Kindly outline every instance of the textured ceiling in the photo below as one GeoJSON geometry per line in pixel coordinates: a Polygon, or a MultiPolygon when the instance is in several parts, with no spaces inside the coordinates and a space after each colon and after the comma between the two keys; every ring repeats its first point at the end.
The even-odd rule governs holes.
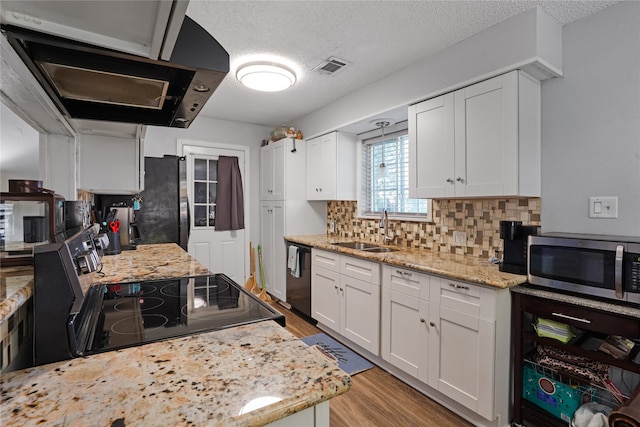
{"type": "Polygon", "coordinates": [[[334,101],[504,20],[537,6],[563,26],[621,1],[479,1],[213,1],[191,0],[186,13],[211,33],[230,54],[231,71],[204,108],[202,115],[216,118],[270,126],[286,125],[334,101]],[[291,89],[277,93],[256,92],[241,86],[235,77],[235,70],[241,61],[268,53],[285,60],[297,71],[298,81],[291,89]],[[350,61],[350,65],[333,75],[325,75],[312,70],[330,56],[350,61]]]}

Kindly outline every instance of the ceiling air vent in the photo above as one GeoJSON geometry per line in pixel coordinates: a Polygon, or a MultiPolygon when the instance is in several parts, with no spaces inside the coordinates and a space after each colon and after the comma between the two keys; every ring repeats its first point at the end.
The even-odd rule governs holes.
{"type": "Polygon", "coordinates": [[[350,64],[348,61],[334,57],[330,57],[314,68],[312,71],[317,71],[324,74],[332,75],[350,64]]]}

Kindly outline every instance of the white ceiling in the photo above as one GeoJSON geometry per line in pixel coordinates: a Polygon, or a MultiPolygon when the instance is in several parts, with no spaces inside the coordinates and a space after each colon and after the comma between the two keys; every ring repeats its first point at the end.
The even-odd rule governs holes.
{"type": "MultiPolygon", "coordinates": [[[[486,0],[460,1],[215,1],[190,0],[186,13],[213,35],[230,54],[231,71],[207,103],[200,115],[216,118],[276,127],[286,125],[352,92],[370,84],[489,27],[538,5],[562,26],[621,1],[556,1],[524,0],[490,1],[486,0]],[[291,89],[277,93],[258,92],[242,87],[235,77],[235,70],[240,62],[263,54],[270,54],[283,59],[297,71],[298,81],[291,89]],[[333,75],[325,75],[312,70],[331,56],[348,61],[352,64],[333,75]]],[[[373,128],[369,119],[352,126],[350,130],[359,133],[373,128]]],[[[406,108],[400,108],[383,116],[399,120],[406,118],[406,108]]]]}

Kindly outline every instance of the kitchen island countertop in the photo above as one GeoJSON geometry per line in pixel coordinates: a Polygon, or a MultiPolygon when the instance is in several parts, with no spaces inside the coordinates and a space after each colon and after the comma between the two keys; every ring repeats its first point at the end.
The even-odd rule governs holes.
{"type": "MultiPolygon", "coordinates": [[[[93,284],[119,283],[140,280],[152,280],[213,274],[209,270],[183,250],[180,246],[174,243],[141,245],[135,250],[122,251],[119,255],[105,255],[101,259],[103,265],[100,273],[96,272],[80,276],[82,286],[85,290],[93,284]]],[[[0,297],[0,323],[2,323],[18,310],[32,295],[34,274],[32,265],[23,267],[2,267],[0,277],[2,287],[0,297]]]]}
{"type": "Polygon", "coordinates": [[[53,425],[82,426],[140,425],[255,426],[263,425],[316,405],[347,391],[351,385],[350,376],[273,321],[266,321],[223,330],[169,340],[46,365],[6,374],[0,380],[2,392],[1,403],[3,408],[1,418],[2,426],[53,425]]]}
{"type": "Polygon", "coordinates": [[[333,243],[354,241],[358,239],[347,238],[323,234],[314,235],[285,236],[285,240],[293,243],[297,243],[367,259],[374,261],[408,268],[427,273],[465,281],[477,284],[500,288],[508,288],[525,283],[527,279],[525,275],[512,274],[499,271],[498,265],[491,263],[487,260],[469,256],[438,252],[427,249],[413,249],[388,246],[398,250],[392,252],[380,253],[370,252],[337,246],[333,243]]]}

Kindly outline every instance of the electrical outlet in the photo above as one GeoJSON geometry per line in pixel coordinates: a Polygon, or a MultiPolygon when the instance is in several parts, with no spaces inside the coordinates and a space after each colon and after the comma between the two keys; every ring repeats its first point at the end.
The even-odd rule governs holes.
{"type": "Polygon", "coordinates": [[[618,197],[589,197],[589,218],[618,218],[618,197]]]}
{"type": "Polygon", "coordinates": [[[454,245],[457,246],[466,246],[467,237],[466,232],[458,231],[454,231],[453,234],[454,245]]]}
{"type": "Polygon", "coordinates": [[[329,228],[331,233],[335,233],[336,231],[336,222],[333,220],[331,220],[329,224],[329,228]]]}

